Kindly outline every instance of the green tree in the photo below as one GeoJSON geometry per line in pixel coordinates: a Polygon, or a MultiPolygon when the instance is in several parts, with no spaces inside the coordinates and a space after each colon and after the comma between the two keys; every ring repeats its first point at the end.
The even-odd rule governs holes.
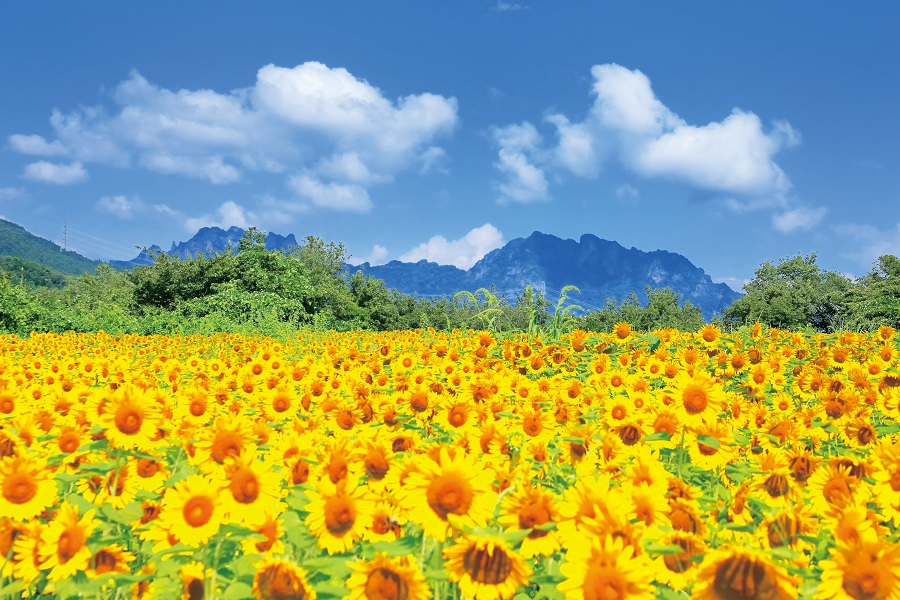
{"type": "Polygon", "coordinates": [[[842,315],[843,325],[848,328],[859,329],[873,329],[883,325],[900,328],[900,258],[892,255],[883,255],[877,259],[876,264],[870,273],[856,281],[848,296],[848,301],[842,315]]]}
{"type": "Polygon", "coordinates": [[[723,323],[738,326],[758,321],[770,327],[793,330],[809,327],[819,331],[827,331],[835,328],[837,318],[846,304],[852,283],[848,278],[837,273],[822,270],[816,263],[816,254],[804,257],[800,256],[779,260],[777,266],[766,260],[756,271],[754,279],[744,286],[745,295],[739,298],[723,311],[723,323]]]}

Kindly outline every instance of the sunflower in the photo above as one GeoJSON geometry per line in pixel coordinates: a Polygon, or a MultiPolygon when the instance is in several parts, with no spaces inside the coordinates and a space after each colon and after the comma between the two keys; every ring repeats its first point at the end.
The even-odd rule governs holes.
{"type": "Polygon", "coordinates": [[[28,520],[36,516],[55,503],[57,495],[57,486],[52,474],[42,462],[24,455],[0,458],[0,515],[19,520],[28,520]]]}
{"type": "Polygon", "coordinates": [[[113,447],[125,449],[136,448],[145,452],[153,449],[159,444],[153,441],[157,434],[161,416],[158,405],[143,393],[140,389],[129,387],[119,387],[104,407],[99,422],[104,429],[108,440],[113,447]]]}
{"type": "Polygon", "coordinates": [[[662,554],[654,560],[655,566],[654,575],[657,582],[666,585],[675,591],[683,591],[694,581],[699,570],[699,563],[696,559],[704,554],[706,545],[702,538],[690,533],[677,531],[664,534],[657,542],[663,545],[676,545],[682,548],[682,552],[662,554]]]}
{"type": "Polygon", "coordinates": [[[691,464],[699,468],[709,471],[713,471],[729,463],[734,457],[733,439],[730,434],[731,427],[726,421],[717,420],[702,423],[692,428],[691,432],[686,438],[691,464]]]}
{"type": "Polygon", "coordinates": [[[307,571],[286,560],[267,557],[255,564],[256,572],[253,580],[251,592],[256,600],[316,600],[316,593],[307,580],[307,571]]]}
{"type": "Polygon", "coordinates": [[[693,375],[682,373],[676,376],[671,383],[671,390],[678,416],[682,423],[688,426],[695,427],[700,425],[705,421],[710,422],[716,420],[723,405],[726,401],[726,395],[719,383],[705,374],[699,369],[695,369],[693,375]]]}
{"type": "Polygon", "coordinates": [[[697,582],[692,590],[691,598],[698,600],[732,600],[736,598],[748,600],[754,599],[767,600],[795,600],[798,595],[796,578],[788,574],[783,567],[773,564],[768,557],[755,550],[727,544],[706,555],[696,576],[697,582]]]}
{"type": "Polygon", "coordinates": [[[630,511],[630,501],[623,491],[621,486],[613,488],[610,478],[606,475],[597,475],[590,477],[585,472],[583,476],[579,476],[576,484],[564,490],[564,499],[557,505],[561,519],[558,526],[559,535],[564,547],[573,547],[583,538],[584,530],[590,520],[612,521],[614,515],[627,515],[630,511]]]}
{"type": "Polygon", "coordinates": [[[397,540],[402,534],[402,525],[408,521],[406,517],[392,499],[389,496],[376,501],[372,511],[372,524],[363,534],[364,539],[370,542],[389,542],[397,540]]]}
{"type": "Polygon", "coordinates": [[[499,524],[504,526],[507,532],[531,530],[523,540],[519,551],[525,559],[538,555],[551,556],[560,549],[560,541],[558,531],[548,529],[561,519],[557,506],[558,499],[554,493],[543,489],[540,485],[532,485],[528,481],[522,488],[507,495],[502,502],[502,514],[497,520],[499,524]]]}
{"type": "Polygon", "coordinates": [[[322,479],[315,490],[309,490],[305,493],[311,501],[305,505],[305,510],[309,513],[305,521],[310,533],[318,538],[318,547],[326,550],[329,555],[348,551],[352,549],[355,543],[372,524],[372,514],[373,502],[367,489],[358,485],[356,480],[340,480],[336,485],[327,479],[322,479]]]}
{"type": "Polygon", "coordinates": [[[345,600],[428,600],[431,596],[431,591],[425,578],[412,555],[392,558],[378,552],[373,560],[365,561],[356,561],[349,563],[353,572],[345,583],[350,592],[345,600]]]}
{"type": "Polygon", "coordinates": [[[0,517],[0,562],[0,577],[9,577],[12,573],[14,562],[14,554],[13,550],[16,539],[21,535],[27,532],[28,528],[25,523],[15,521],[6,517],[0,517]]]}
{"type": "Polygon", "coordinates": [[[882,540],[864,542],[860,547],[837,545],[832,550],[830,558],[819,562],[822,572],[816,600],[879,600],[898,597],[900,593],[900,547],[896,544],[889,544],[882,540]]]}
{"type": "Polygon", "coordinates": [[[197,561],[192,561],[180,567],[179,572],[182,582],[182,591],[181,600],[202,600],[205,596],[206,579],[212,575],[212,569],[206,569],[203,564],[197,561]]]}
{"type": "Polygon", "coordinates": [[[41,570],[50,570],[48,578],[54,582],[70,577],[80,571],[84,571],[90,566],[91,552],[87,544],[88,539],[98,523],[93,520],[95,510],[89,510],[79,520],[78,509],[65,502],[60,506],[53,519],[42,533],[38,550],[41,570]]]}
{"type": "Polygon", "coordinates": [[[126,551],[124,547],[117,543],[105,546],[94,552],[90,559],[87,571],[88,577],[95,578],[104,574],[117,573],[131,573],[128,563],[134,561],[135,557],[133,553],[126,551]]]}
{"type": "Polygon", "coordinates": [[[620,600],[641,599],[651,600],[654,596],[653,588],[651,584],[654,578],[654,567],[645,555],[635,556],[633,546],[624,544],[622,540],[607,536],[591,538],[585,538],[579,543],[570,546],[565,556],[565,561],[560,567],[560,571],[566,579],[556,587],[564,593],[566,600],[591,600],[607,598],[616,598],[620,600]]]}
{"type": "Polygon", "coordinates": [[[173,488],[167,489],[163,499],[163,506],[158,519],[160,525],[181,542],[189,546],[198,547],[215,534],[222,523],[224,510],[221,485],[207,476],[195,474],[175,484],[173,488]]]}
{"type": "Polygon", "coordinates": [[[496,503],[496,495],[490,491],[495,474],[480,461],[458,449],[452,451],[442,446],[437,463],[429,458],[418,461],[419,470],[408,475],[404,487],[405,496],[401,504],[408,512],[409,518],[423,528],[425,534],[441,542],[445,541],[454,526],[465,527],[484,526],[490,518],[496,503]]]}
{"type": "Polygon", "coordinates": [[[231,521],[247,525],[261,523],[267,513],[280,513],[284,508],[280,501],[283,494],[281,476],[273,471],[270,465],[256,459],[256,449],[250,449],[236,457],[227,459],[223,468],[227,492],[223,494],[226,511],[231,521]]]}
{"type": "Polygon", "coordinates": [[[278,515],[271,513],[266,513],[261,522],[253,524],[251,528],[255,535],[247,535],[241,542],[242,548],[245,554],[277,555],[284,553],[284,525],[282,520],[278,515]]]}
{"type": "Polygon", "coordinates": [[[471,535],[467,534],[454,545],[444,550],[444,567],[451,581],[456,581],[463,596],[475,600],[494,600],[511,598],[515,594],[517,589],[525,585],[531,575],[531,570],[520,555],[511,550],[500,537],[471,535]]]}
{"type": "Polygon", "coordinates": [[[807,483],[807,498],[813,509],[820,514],[825,512],[832,507],[841,508],[849,505],[857,501],[861,483],[859,479],[851,474],[851,467],[834,464],[829,464],[817,468],[807,483]]]}
{"type": "Polygon", "coordinates": [[[191,459],[191,463],[199,467],[203,472],[210,473],[217,471],[218,467],[224,464],[226,458],[238,456],[253,443],[254,438],[252,424],[248,418],[241,416],[221,416],[216,418],[212,427],[199,430],[201,438],[193,444],[195,452],[191,459]]]}

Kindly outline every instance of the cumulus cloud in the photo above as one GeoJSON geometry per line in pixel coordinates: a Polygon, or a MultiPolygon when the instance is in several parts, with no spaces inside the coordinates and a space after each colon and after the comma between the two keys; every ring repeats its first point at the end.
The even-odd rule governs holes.
{"type": "Polygon", "coordinates": [[[783,233],[789,233],[799,230],[808,230],[813,228],[821,222],[828,210],[824,207],[809,207],[802,206],[775,214],[772,219],[773,227],[777,230],[783,233]]]}
{"type": "Polygon", "coordinates": [[[375,244],[367,256],[363,257],[352,257],[347,261],[351,264],[356,265],[367,263],[371,265],[376,265],[383,264],[386,260],[389,254],[388,249],[380,244],[375,244]]]}
{"type": "Polygon", "coordinates": [[[399,260],[405,262],[416,262],[423,259],[440,264],[450,264],[462,269],[468,269],[489,252],[503,245],[503,235],[496,227],[488,223],[472,230],[461,238],[449,241],[443,236],[437,235],[400,256],[399,260]]]}
{"type": "MultiPolygon", "coordinates": [[[[645,73],[615,64],[602,64],[591,68],[593,101],[583,121],[573,121],[563,114],[553,114],[544,119],[556,129],[556,144],[544,146],[534,126],[527,122],[494,130],[529,131],[531,143],[513,151],[495,134],[499,149],[496,168],[506,176],[506,185],[524,197],[523,174],[532,176],[534,196],[547,197],[545,170],[551,169],[580,178],[595,178],[606,161],[615,160],[627,170],[646,178],[665,178],[728,198],[726,205],[739,209],[762,206],[790,207],[788,196],[791,186],[789,179],[774,159],[780,151],[800,144],[800,134],[785,121],[776,121],[767,129],[754,113],[735,108],[723,119],[704,124],[688,124],[657,97],[645,73]]],[[[801,216],[813,221],[822,216],[798,208],[799,214],[781,216],[778,223],[789,228],[801,216]]]]}
{"type": "Polygon", "coordinates": [[[548,200],[548,184],[543,169],[535,165],[535,155],[542,141],[534,125],[527,123],[492,129],[492,135],[495,143],[499,146],[498,159],[494,166],[507,177],[497,185],[501,201],[510,201],[525,203],[548,200]]]}
{"type": "Polygon", "coordinates": [[[183,224],[184,230],[188,232],[195,232],[204,227],[218,227],[224,229],[234,226],[245,229],[251,226],[247,213],[243,207],[232,201],[227,201],[220,205],[214,215],[207,214],[196,217],[188,217],[184,219],[183,224]]]}
{"type": "Polygon", "coordinates": [[[331,182],[327,183],[309,175],[297,175],[290,179],[289,184],[292,190],[300,196],[312,202],[315,206],[343,211],[347,211],[363,213],[371,210],[372,206],[367,190],[358,184],[351,184],[331,182]]]}
{"type": "Polygon", "coordinates": [[[144,207],[140,200],[135,197],[130,198],[123,195],[105,196],[100,198],[97,204],[98,210],[125,219],[130,219],[135,217],[137,213],[142,211],[144,207]]]}
{"type": "Polygon", "coordinates": [[[17,152],[28,155],[45,156],[49,157],[58,156],[64,156],[69,153],[68,149],[58,140],[51,142],[47,142],[41,135],[24,135],[14,134],[8,138],[11,148],[17,152]]]}
{"type": "Polygon", "coordinates": [[[85,182],[88,178],[87,172],[80,162],[75,162],[68,165],[52,163],[45,161],[40,161],[27,165],[24,170],[23,178],[37,182],[59,185],[68,185],[85,182]]]}
{"type": "Polygon", "coordinates": [[[863,267],[872,268],[880,256],[891,254],[900,257],[900,222],[892,228],[883,229],[867,224],[854,224],[848,223],[831,226],[834,232],[850,239],[850,242],[840,244],[839,247],[844,248],[843,256],[855,260],[863,267]]]}
{"type": "Polygon", "coordinates": [[[212,90],[172,90],[154,85],[135,71],[111,92],[111,106],[88,107],[69,112],[53,111],[50,120],[56,139],[48,140],[38,135],[15,134],[8,139],[12,148],[22,154],[69,155],[79,164],[96,163],[123,168],[136,166],[154,172],[203,179],[216,184],[227,184],[242,180],[250,172],[284,173],[287,178],[309,175],[327,190],[352,190],[355,202],[327,202],[320,205],[337,209],[358,210],[359,190],[390,181],[401,171],[414,168],[426,171],[438,164],[443,152],[434,142],[452,132],[458,123],[456,99],[426,92],[390,99],[379,89],[341,68],[332,68],[317,62],[308,62],[289,69],[270,64],[261,68],[251,86],[225,93],[212,90]]]}

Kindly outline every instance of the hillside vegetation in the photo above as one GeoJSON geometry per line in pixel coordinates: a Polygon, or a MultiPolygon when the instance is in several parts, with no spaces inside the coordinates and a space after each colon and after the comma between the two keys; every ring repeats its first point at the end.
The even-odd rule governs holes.
{"type": "MultiPolygon", "coordinates": [[[[635,292],[621,302],[610,299],[602,309],[584,312],[577,307],[578,289],[568,286],[559,298],[549,299],[530,287],[514,298],[501,297],[492,288],[429,300],[400,293],[362,271],[349,275],[345,266],[347,252],[343,244],[327,243],[311,235],[293,252],[266,250],[263,233],[252,229],[246,232],[235,249],[185,260],[156,251],[153,264],[121,273],[102,263],[95,272],[69,277],[64,283],[49,269],[42,274],[39,264],[19,259],[0,261],[0,331],[26,335],[32,332],[103,331],[114,333],[209,333],[218,331],[286,336],[300,329],[323,331],[426,329],[488,329],[496,332],[531,331],[556,336],[575,329],[609,331],[616,323],[627,322],[633,329],[648,331],[669,327],[695,331],[705,323],[700,310],[667,288],[644,290],[644,301],[635,292]]],[[[815,255],[764,263],[746,288],[746,293],[712,321],[725,329],[756,322],[784,329],[826,331],[841,329],[873,330],[882,325],[900,328],[900,258],[883,255],[869,275],[855,281],[817,267],[815,255]]]]}
{"type": "Polygon", "coordinates": [[[72,275],[79,275],[83,273],[94,273],[100,262],[91,260],[72,251],[64,251],[57,245],[50,241],[31,234],[21,226],[6,220],[0,219],[0,257],[7,256],[17,257],[62,273],[72,275]]]}

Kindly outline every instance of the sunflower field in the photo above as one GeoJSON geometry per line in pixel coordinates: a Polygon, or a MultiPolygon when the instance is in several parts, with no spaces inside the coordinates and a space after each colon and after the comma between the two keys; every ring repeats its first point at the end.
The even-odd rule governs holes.
{"type": "Polygon", "coordinates": [[[484,330],[305,333],[286,341],[240,335],[154,336],[87,334],[0,335],[0,598],[425,600],[698,598],[725,599],[900,599],[900,353],[895,332],[816,334],[750,327],[726,334],[711,324],[690,332],[668,329],[640,334],[623,322],[604,333],[576,331],[551,339],[523,333],[500,336],[484,330]]]}

